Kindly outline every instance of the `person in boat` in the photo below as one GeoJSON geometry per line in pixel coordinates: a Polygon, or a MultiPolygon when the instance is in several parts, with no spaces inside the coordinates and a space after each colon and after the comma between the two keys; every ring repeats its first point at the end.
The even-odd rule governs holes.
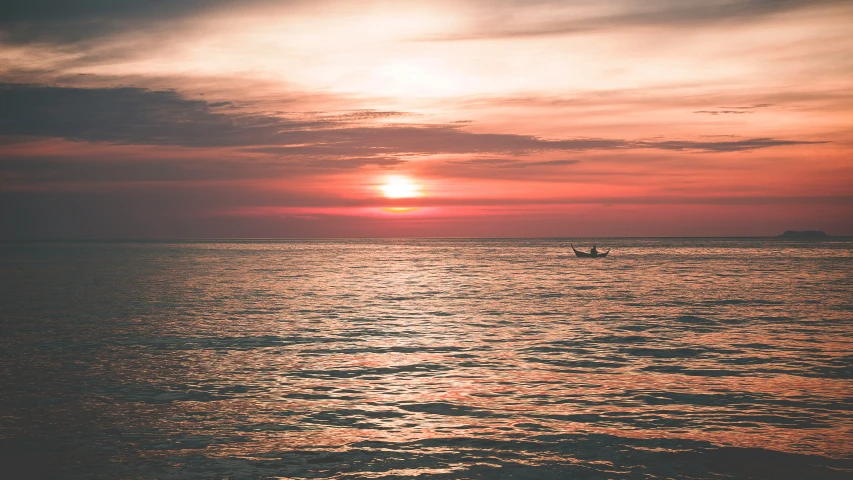
{"type": "Polygon", "coordinates": [[[594,244],[590,251],[590,254],[595,257],[596,256],[598,256],[598,252],[597,249],[595,245],[594,244]]]}

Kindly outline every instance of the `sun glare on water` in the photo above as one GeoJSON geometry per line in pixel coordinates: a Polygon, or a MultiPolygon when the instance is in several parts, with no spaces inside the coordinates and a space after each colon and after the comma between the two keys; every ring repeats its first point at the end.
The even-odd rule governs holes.
{"type": "Polygon", "coordinates": [[[378,187],[386,198],[408,198],[419,197],[423,195],[421,185],[416,184],[410,179],[404,176],[394,175],[396,176],[390,176],[385,179],[385,183],[378,187]]]}

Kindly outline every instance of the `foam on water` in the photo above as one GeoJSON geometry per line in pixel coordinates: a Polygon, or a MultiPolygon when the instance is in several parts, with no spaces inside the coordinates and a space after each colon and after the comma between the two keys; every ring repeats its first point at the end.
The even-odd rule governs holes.
{"type": "Polygon", "coordinates": [[[64,478],[623,478],[848,478],[853,469],[853,241],[784,241],[776,239],[597,239],[595,243],[614,250],[606,260],[569,257],[568,241],[546,240],[369,240],[161,243],[8,243],[0,245],[2,321],[0,328],[0,460],[35,476],[55,474],[64,478]]]}

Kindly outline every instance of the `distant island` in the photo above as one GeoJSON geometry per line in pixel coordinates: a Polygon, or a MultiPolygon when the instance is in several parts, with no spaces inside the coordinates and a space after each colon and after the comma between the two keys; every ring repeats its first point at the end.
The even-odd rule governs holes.
{"type": "Polygon", "coordinates": [[[825,238],[829,237],[825,232],[821,231],[786,231],[777,237],[782,238],[794,238],[798,239],[805,238],[825,238]]]}

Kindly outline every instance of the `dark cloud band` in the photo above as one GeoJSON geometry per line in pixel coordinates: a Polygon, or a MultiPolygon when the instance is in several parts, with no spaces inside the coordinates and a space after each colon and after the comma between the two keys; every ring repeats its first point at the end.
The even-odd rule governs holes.
{"type": "MultiPolygon", "coordinates": [[[[31,137],[54,137],[80,141],[128,144],[197,147],[241,147],[245,152],[292,156],[367,157],[413,154],[425,155],[434,154],[494,153],[523,155],[542,151],[565,151],[655,149],[682,151],[732,152],[786,145],[808,144],[817,142],[762,138],[722,141],[658,140],[634,140],[593,138],[547,139],[529,135],[474,133],[463,130],[465,124],[397,124],[382,126],[354,126],[349,115],[286,117],[279,115],[245,114],[230,108],[219,110],[206,101],[186,99],[174,91],[154,91],[138,88],[101,88],[93,89],[14,84],[0,85],[0,134],[8,138],[31,137]]],[[[360,112],[353,118],[362,119],[371,115],[360,112]]],[[[375,116],[389,116],[395,112],[376,112],[375,116]]]]}

